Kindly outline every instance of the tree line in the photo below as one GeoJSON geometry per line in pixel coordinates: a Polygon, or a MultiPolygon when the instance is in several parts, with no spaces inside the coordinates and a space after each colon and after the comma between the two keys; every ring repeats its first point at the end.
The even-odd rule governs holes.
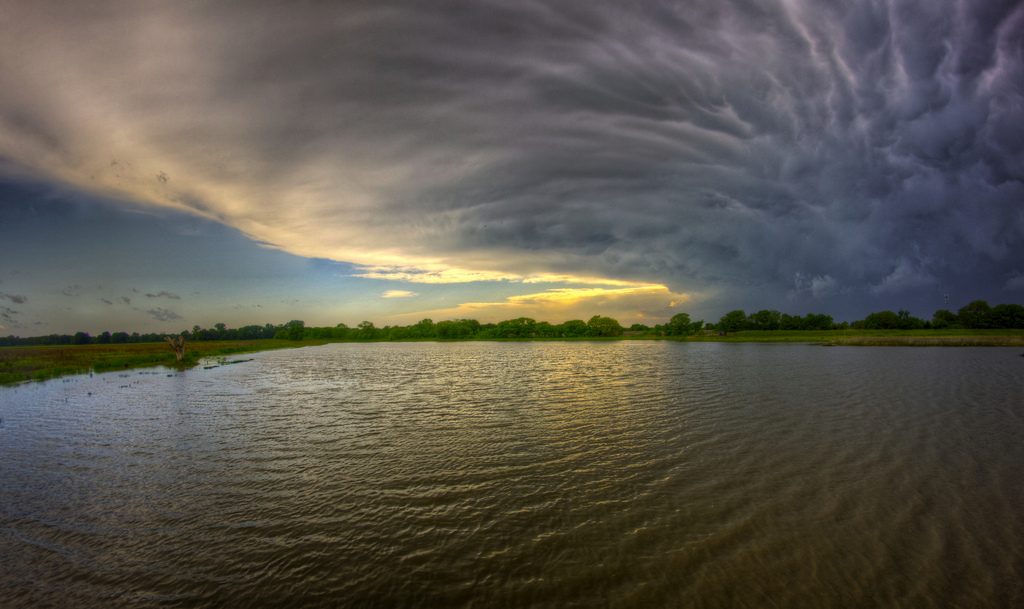
{"type": "Polygon", "coordinates": [[[708,328],[723,332],[735,332],[749,330],[803,330],[808,331],[855,329],[874,330],[897,329],[907,330],[922,329],[1024,329],[1024,306],[1017,304],[1000,304],[993,307],[983,300],[975,300],[961,308],[955,313],[944,309],[936,311],[930,321],[912,316],[909,311],[901,309],[896,312],[884,311],[869,314],[864,320],[836,323],[831,316],[820,314],[809,314],[804,317],[793,316],[774,310],[764,310],[747,315],[742,309],[726,313],[717,324],[708,324],[708,328]]]}
{"type": "MultiPolygon", "coordinates": [[[[176,335],[191,341],[255,340],[260,339],[366,341],[560,338],[616,337],[625,334],[633,335],[678,337],[702,333],[730,333],[753,330],[796,330],[807,331],[857,329],[873,330],[890,329],[1024,329],[1024,306],[1017,304],[1000,304],[992,307],[985,300],[975,300],[954,313],[945,309],[936,311],[930,321],[914,317],[906,310],[873,312],[863,320],[836,323],[830,315],[810,313],[802,317],[782,313],[776,310],[764,310],[748,314],[742,310],[734,310],[723,315],[717,323],[691,320],[687,313],[676,314],[667,323],[650,326],[638,323],[626,328],[613,318],[595,315],[587,321],[577,319],[555,324],[526,317],[484,324],[472,319],[448,320],[436,322],[426,318],[415,324],[377,327],[370,321],[364,321],[352,328],[341,322],[333,327],[308,327],[299,319],[283,324],[250,325],[231,330],[222,322],[206,329],[197,325],[176,335]]],[[[163,341],[167,333],[148,333],[104,332],[96,336],[79,332],[73,335],[61,334],[23,338],[14,336],[0,337],[0,346],[115,344],[158,342],[163,341]]]]}
{"type": "MultiPolygon", "coordinates": [[[[0,346],[86,345],[91,344],[123,344],[161,342],[168,333],[141,333],[113,332],[106,331],[94,337],[85,332],[78,332],[73,335],[67,334],[55,334],[33,337],[18,337],[12,336],[0,337],[0,346]]],[[[203,329],[196,325],[192,332],[186,330],[174,335],[186,336],[190,341],[242,340],[272,339],[286,324],[251,325],[229,330],[224,323],[217,323],[213,329],[203,329]]]]}
{"type": "Polygon", "coordinates": [[[955,313],[944,309],[936,311],[929,322],[911,316],[908,311],[901,310],[896,313],[885,311],[869,315],[864,321],[851,323],[851,328],[878,329],[1024,329],[1024,306],[1017,304],[1000,304],[992,307],[985,300],[975,300],[961,308],[955,313]]]}
{"type": "Polygon", "coordinates": [[[589,321],[571,320],[558,325],[525,317],[484,324],[472,319],[448,320],[437,322],[426,318],[415,324],[378,327],[369,321],[363,321],[352,329],[343,323],[333,327],[305,327],[302,321],[292,321],[274,336],[279,339],[300,340],[321,339],[363,341],[382,341],[439,339],[443,340],[492,339],[614,337],[622,335],[624,330],[617,320],[596,314],[589,321]]]}
{"type": "Polygon", "coordinates": [[[893,312],[888,310],[869,314],[864,320],[836,323],[831,316],[820,314],[809,314],[804,317],[793,316],[774,310],[764,310],[747,315],[743,310],[731,311],[723,316],[717,324],[708,324],[707,328],[723,332],[735,332],[749,330],[801,330],[808,331],[853,329],[874,330],[897,329],[905,330],[926,329],[1024,329],[1024,306],[1017,304],[1000,304],[993,307],[983,300],[975,300],[961,308],[955,313],[944,309],[936,311],[930,321],[912,316],[909,311],[903,309],[893,312]]]}

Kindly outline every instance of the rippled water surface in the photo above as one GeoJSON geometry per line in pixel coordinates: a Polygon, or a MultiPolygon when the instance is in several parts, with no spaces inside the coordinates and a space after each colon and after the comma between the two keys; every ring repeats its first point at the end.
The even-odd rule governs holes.
{"type": "Polygon", "coordinates": [[[67,378],[0,391],[0,606],[45,606],[718,607],[1024,607],[1024,360],[1015,348],[832,348],[798,345],[619,342],[344,344],[256,354],[251,362],[181,373],[147,370],[67,378]]]}

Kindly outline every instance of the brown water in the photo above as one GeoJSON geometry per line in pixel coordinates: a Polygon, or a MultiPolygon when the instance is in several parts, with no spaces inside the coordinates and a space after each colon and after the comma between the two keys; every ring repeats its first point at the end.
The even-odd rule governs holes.
{"type": "Polygon", "coordinates": [[[0,606],[78,607],[362,606],[376,607],[1024,607],[1024,360],[1015,348],[828,348],[803,345],[623,343],[461,343],[347,344],[256,354],[252,362],[175,374],[151,370],[68,378],[0,391],[0,606]]]}

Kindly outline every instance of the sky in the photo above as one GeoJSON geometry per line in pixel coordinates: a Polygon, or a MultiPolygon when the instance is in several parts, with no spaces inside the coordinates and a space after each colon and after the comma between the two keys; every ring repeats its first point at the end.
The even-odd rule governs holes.
{"type": "Polygon", "coordinates": [[[867,0],[506,1],[154,2],[0,0],[0,334],[155,332],[300,320],[319,326],[372,321],[378,326],[470,317],[487,323],[523,316],[556,323],[607,314],[625,325],[662,323],[678,312],[713,322],[732,309],[825,313],[849,322],[881,310],[907,309],[921,318],[983,298],[991,303],[1024,303],[1024,3],[1019,1],[867,0]]]}

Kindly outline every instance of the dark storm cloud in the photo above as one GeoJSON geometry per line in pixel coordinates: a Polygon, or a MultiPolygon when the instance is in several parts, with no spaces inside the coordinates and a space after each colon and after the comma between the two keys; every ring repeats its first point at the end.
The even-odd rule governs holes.
{"type": "Polygon", "coordinates": [[[478,8],[439,16],[375,58],[388,58],[389,81],[404,85],[394,97],[428,107],[435,121],[412,125],[434,147],[450,148],[450,165],[458,169],[467,157],[489,159],[452,179],[417,184],[392,204],[400,215],[442,226],[453,249],[549,252],[555,270],[611,274],[686,286],[697,283],[825,297],[842,293],[893,294],[941,286],[988,265],[1006,268],[1024,259],[1024,95],[1024,14],[1019,3],[927,3],[689,3],[630,6],[591,4],[582,12],[553,4],[522,3],[515,9],[478,8]]]}
{"type": "MultiPolygon", "coordinates": [[[[29,58],[24,71],[0,62],[24,84],[3,94],[2,126],[24,153],[0,149],[20,163],[72,172],[89,166],[90,178],[197,210],[290,251],[372,264],[377,250],[475,268],[520,273],[553,272],[665,283],[675,290],[720,291],[739,304],[822,299],[874,299],[941,290],[1015,289],[1024,258],[1024,15],[1020,2],[923,0],[831,2],[730,1],[558,3],[523,0],[519,2],[415,2],[259,5],[189,4],[185,8],[122,12],[121,5],[69,4],[67,17],[21,8],[16,17],[82,43],[69,65],[82,73],[53,81],[79,104],[74,112],[31,93],[47,90],[41,67],[29,58]],[[110,167],[111,153],[92,164],[79,159],[98,136],[75,127],[83,117],[103,121],[110,106],[154,156],[110,167]],[[88,39],[82,23],[101,26],[106,47],[88,39]]],[[[23,34],[17,45],[44,49],[23,34]]]]}

